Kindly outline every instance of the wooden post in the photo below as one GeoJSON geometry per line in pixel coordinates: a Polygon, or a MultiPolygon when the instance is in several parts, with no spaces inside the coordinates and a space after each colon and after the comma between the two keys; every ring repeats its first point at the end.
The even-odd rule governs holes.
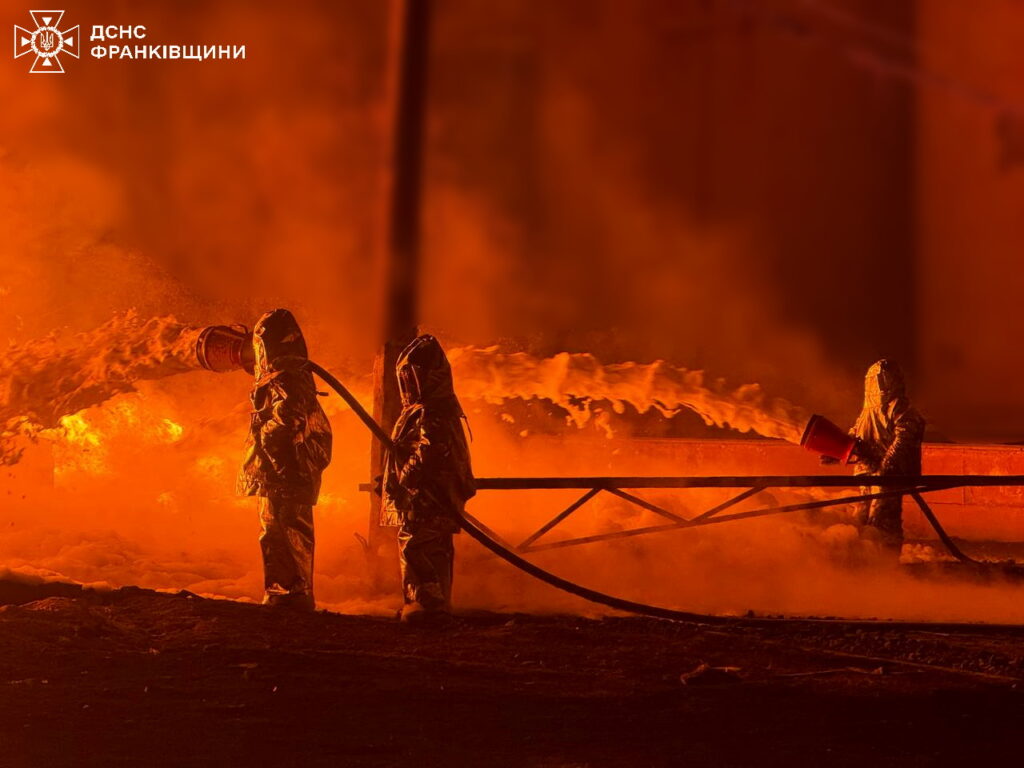
{"type": "MultiPolygon", "coordinates": [[[[418,267],[420,251],[421,197],[430,11],[430,0],[394,0],[389,48],[391,59],[389,70],[393,126],[391,177],[388,203],[385,298],[384,340],[374,364],[374,417],[389,433],[400,412],[400,401],[394,370],[398,355],[417,334],[418,298],[418,267]]],[[[371,493],[368,544],[371,556],[375,556],[383,543],[391,539],[380,525],[380,498],[371,493]]],[[[371,451],[371,476],[381,475],[383,469],[384,451],[375,439],[371,451]]]]}

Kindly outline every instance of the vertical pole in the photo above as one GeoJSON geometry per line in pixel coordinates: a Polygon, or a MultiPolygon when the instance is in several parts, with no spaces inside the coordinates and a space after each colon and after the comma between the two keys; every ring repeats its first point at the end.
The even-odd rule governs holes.
{"type": "MultiPolygon", "coordinates": [[[[388,204],[385,292],[385,316],[383,326],[383,343],[374,363],[374,416],[389,433],[400,412],[400,400],[394,373],[396,360],[403,348],[417,335],[418,269],[420,246],[420,217],[430,11],[430,0],[394,0],[389,47],[393,130],[390,186],[388,204]]],[[[370,493],[371,501],[368,542],[371,555],[375,555],[386,538],[386,530],[380,526],[380,498],[370,493]]],[[[371,475],[375,477],[383,471],[384,451],[377,441],[373,441],[371,452],[371,475]]]]}

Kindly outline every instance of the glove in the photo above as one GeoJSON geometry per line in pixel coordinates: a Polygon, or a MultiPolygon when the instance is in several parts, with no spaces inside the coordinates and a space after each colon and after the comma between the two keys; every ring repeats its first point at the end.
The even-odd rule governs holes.
{"type": "Polygon", "coordinates": [[[829,465],[835,465],[839,464],[839,460],[831,456],[821,455],[820,458],[820,464],[824,466],[829,465]]]}

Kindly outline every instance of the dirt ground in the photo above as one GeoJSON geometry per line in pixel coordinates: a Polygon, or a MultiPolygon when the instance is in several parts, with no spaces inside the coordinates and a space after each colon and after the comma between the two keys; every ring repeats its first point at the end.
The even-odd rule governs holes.
{"type": "Polygon", "coordinates": [[[0,584],[0,666],[0,766],[478,766],[597,767],[610,766],[977,765],[993,759],[1018,762],[1024,752],[1024,629],[831,625],[809,622],[707,626],[624,617],[603,619],[486,614],[465,616],[445,630],[410,629],[388,620],[327,614],[297,615],[251,605],[127,589],[101,595],[68,588],[0,584]],[[703,664],[739,669],[704,673],[683,684],[679,677],[703,664]]]}

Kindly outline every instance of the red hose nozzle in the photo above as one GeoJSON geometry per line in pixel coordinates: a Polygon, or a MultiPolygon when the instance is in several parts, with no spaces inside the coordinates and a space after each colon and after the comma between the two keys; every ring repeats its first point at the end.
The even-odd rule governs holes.
{"type": "Polygon", "coordinates": [[[838,426],[823,416],[815,414],[810,419],[801,438],[800,445],[813,452],[830,457],[844,463],[849,462],[856,446],[856,439],[848,434],[838,426]]]}

